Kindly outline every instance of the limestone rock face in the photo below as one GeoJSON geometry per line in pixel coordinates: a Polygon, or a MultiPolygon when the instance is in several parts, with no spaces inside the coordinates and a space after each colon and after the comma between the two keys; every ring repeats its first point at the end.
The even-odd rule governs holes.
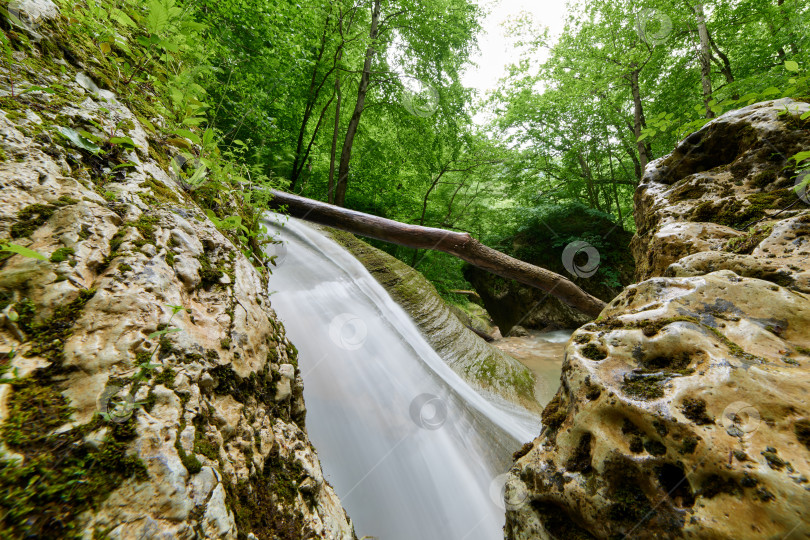
{"type": "Polygon", "coordinates": [[[798,198],[794,190],[797,174],[791,156],[810,147],[810,130],[801,128],[798,118],[810,109],[810,104],[781,99],[757,104],[723,115],[683,141],[672,154],[650,163],[635,196],[635,217],[638,229],[632,243],[633,254],[637,262],[637,278],[641,280],[654,276],[690,274],[694,259],[670,268],[688,255],[705,252],[729,253],[753,256],[749,258],[712,257],[711,263],[705,258],[697,265],[707,271],[729,268],[737,272],[750,272],[742,268],[753,262],[752,275],[810,293],[810,277],[805,263],[810,252],[810,224],[805,217],[809,197],[798,198]],[[764,264],[774,271],[765,278],[760,273],[764,264]]]}
{"type": "Polygon", "coordinates": [[[695,538],[718,539],[800,538],[810,537],[810,304],[805,281],[810,265],[806,256],[810,210],[795,194],[780,191],[773,207],[792,206],[780,214],[769,205],[751,208],[761,195],[785,189],[794,182],[772,170],[776,159],[763,145],[772,144],[793,156],[809,132],[785,125],[779,110],[809,110],[808,105],[782,101],[755,105],[720,117],[681,144],[675,153],[651,165],[636,195],[638,235],[633,244],[644,281],[624,290],[595,321],[579,329],[567,344],[560,390],[544,411],[542,435],[518,454],[505,488],[506,538],[695,538]],[[720,208],[721,223],[694,221],[696,208],[720,208]],[[756,190],[749,175],[764,170],[776,187],[760,179],[756,190]]]}
{"type": "Polygon", "coordinates": [[[64,85],[63,95],[33,94],[20,101],[0,101],[0,239],[43,254],[49,261],[4,252],[0,258],[0,372],[7,381],[0,386],[0,483],[5,494],[0,511],[0,528],[11,537],[156,538],[354,538],[352,526],[331,487],[324,481],[318,458],[304,430],[303,388],[294,349],[271,307],[264,280],[248,261],[163,170],[166,148],[111,91],[101,91],[63,60],[63,69],[17,74],[64,85]],[[120,125],[137,146],[122,157],[134,166],[114,171],[104,156],[94,156],[57,134],[60,128],[94,130],[91,120],[111,131],[120,125]]]}

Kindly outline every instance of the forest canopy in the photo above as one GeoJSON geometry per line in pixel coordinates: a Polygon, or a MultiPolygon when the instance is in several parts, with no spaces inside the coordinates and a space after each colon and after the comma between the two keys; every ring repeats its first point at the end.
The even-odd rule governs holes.
{"type": "MultiPolygon", "coordinates": [[[[73,32],[107,59],[100,72],[116,70],[122,81],[107,84],[120,95],[140,95],[173,124],[173,133],[189,152],[172,164],[206,204],[219,227],[235,230],[249,252],[261,244],[262,187],[276,188],[407,223],[469,232],[491,246],[510,253],[512,237],[535,234],[539,243],[549,241],[542,217],[570,207],[574,221],[587,210],[632,232],[632,196],[647,163],[671,151],[676,141],[724,111],[766,99],[807,96],[810,7],[801,0],[721,0],[706,4],[690,0],[578,0],[569,3],[564,31],[556,38],[540,22],[525,15],[513,18],[509,29],[518,46],[507,75],[490,95],[482,96],[462,84],[462,74],[473,58],[485,10],[473,0],[326,0],[302,3],[280,0],[118,0],[116,9],[103,8],[92,0],[59,0],[62,9],[71,14],[73,32]],[[216,195],[221,188],[239,193],[245,209],[235,214],[216,195]]],[[[466,287],[459,262],[445,255],[385,245],[386,250],[424,272],[443,291],[466,287]]]]}

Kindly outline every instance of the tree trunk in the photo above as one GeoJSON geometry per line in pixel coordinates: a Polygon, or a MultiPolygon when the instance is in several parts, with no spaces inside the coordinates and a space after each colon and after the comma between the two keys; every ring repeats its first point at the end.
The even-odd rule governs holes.
{"type": "Polygon", "coordinates": [[[304,113],[300,126],[298,135],[295,155],[290,178],[290,189],[294,190],[300,175],[303,170],[306,157],[303,153],[304,140],[308,124],[314,108],[318,100],[321,89],[329,74],[326,75],[320,85],[317,84],[317,76],[326,47],[329,23],[331,19],[331,14],[326,17],[319,47],[312,70],[311,80],[308,90],[304,113]]]}
{"type": "Polygon", "coordinates": [[[330,164],[328,180],[328,202],[333,205],[334,201],[334,178],[336,158],[336,150],[339,131],[342,100],[342,93],[340,83],[340,74],[338,73],[335,83],[335,91],[337,95],[337,99],[335,111],[335,118],[330,157],[330,164]]]}
{"type": "Polygon", "coordinates": [[[572,307],[594,318],[598,316],[606,305],[603,301],[588,294],[565,277],[506,255],[480,243],[469,234],[407,224],[327,204],[284,192],[273,191],[272,208],[285,207],[291,216],[379,240],[416,249],[438,250],[455,256],[471,264],[507,279],[513,279],[519,282],[545,291],[572,307]]]}
{"type": "Polygon", "coordinates": [[[698,54],[701,72],[701,78],[703,93],[703,98],[706,115],[706,118],[713,118],[715,115],[711,109],[710,102],[712,98],[711,63],[712,53],[710,39],[705,20],[705,14],[702,2],[698,1],[693,9],[694,9],[696,16],[700,45],[698,54]]]}
{"type": "Polygon", "coordinates": [[[369,35],[370,42],[366,52],[363,70],[358,88],[358,93],[354,111],[348,125],[341,154],[338,172],[338,178],[335,195],[335,205],[344,206],[347,187],[347,182],[353,144],[364,108],[365,101],[370,81],[372,62],[375,54],[376,40],[378,36],[378,32],[381,4],[381,0],[374,0],[371,24],[369,35]]]}
{"type": "Polygon", "coordinates": [[[642,175],[643,175],[647,165],[650,160],[650,149],[645,141],[638,141],[642,130],[646,126],[646,122],[643,110],[643,106],[640,95],[639,74],[640,70],[636,68],[630,75],[631,88],[634,106],[634,132],[637,142],[637,147],[639,155],[639,163],[642,175]]]}

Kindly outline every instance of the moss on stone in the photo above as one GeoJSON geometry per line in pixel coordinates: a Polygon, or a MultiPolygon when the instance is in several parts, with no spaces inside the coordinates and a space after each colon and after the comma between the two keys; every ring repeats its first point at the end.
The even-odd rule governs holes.
{"type": "Polygon", "coordinates": [[[18,325],[26,334],[31,344],[26,356],[40,356],[55,364],[56,369],[61,368],[64,343],[71,334],[73,325],[78,318],[84,306],[95,294],[95,289],[80,291],[76,299],[65,305],[58,306],[50,317],[41,321],[35,321],[33,304],[27,299],[15,305],[15,310],[19,314],[18,325]]]}
{"type": "Polygon", "coordinates": [[[806,419],[801,419],[796,421],[794,425],[794,432],[799,442],[805,446],[810,451],[810,420],[806,419]]]}
{"type": "Polygon", "coordinates": [[[771,234],[774,225],[759,225],[751,229],[743,236],[730,239],[724,248],[726,251],[739,254],[749,254],[766,238],[771,234]]]}
{"type": "Polygon", "coordinates": [[[581,349],[581,354],[587,358],[594,361],[599,361],[603,360],[607,357],[607,353],[603,347],[598,345],[594,343],[590,343],[581,349]]]}
{"type": "Polygon", "coordinates": [[[543,410],[541,415],[543,423],[548,429],[554,431],[563,423],[567,415],[561,395],[559,391],[543,410]]]}
{"type": "Polygon", "coordinates": [[[621,390],[627,395],[633,398],[647,401],[657,399],[664,396],[662,385],[669,377],[663,374],[647,375],[632,374],[625,377],[621,386],[621,390]]]}
{"type": "Polygon", "coordinates": [[[543,527],[553,538],[571,540],[595,540],[596,537],[578,525],[577,522],[581,522],[581,519],[572,519],[563,508],[551,502],[536,500],[531,502],[531,506],[534,511],[539,517],[543,527]]]}
{"type": "Polygon", "coordinates": [[[513,453],[513,461],[517,461],[529,453],[533,448],[533,442],[524,443],[520,449],[513,453]]]}
{"type": "Polygon", "coordinates": [[[592,436],[590,433],[586,433],[581,436],[578,444],[569,458],[566,462],[565,467],[568,471],[574,472],[587,473],[591,471],[591,448],[592,436]]]}
{"type": "Polygon", "coordinates": [[[18,212],[17,218],[17,222],[11,226],[11,234],[13,238],[28,237],[37,229],[47,222],[48,220],[59,207],[75,204],[79,202],[66,196],[62,196],[56,201],[50,204],[41,204],[39,203],[27,206],[18,212]]]}
{"type": "Polygon", "coordinates": [[[56,250],[51,254],[50,258],[50,262],[54,263],[58,263],[63,262],[68,259],[69,256],[75,254],[75,249],[68,247],[63,247],[56,250]]]}
{"type": "Polygon", "coordinates": [[[291,510],[293,501],[298,497],[297,486],[304,476],[303,469],[298,461],[293,458],[287,459],[281,457],[277,442],[265,461],[263,470],[248,481],[223,482],[227,492],[229,504],[233,511],[238,530],[243,531],[252,531],[258,538],[274,538],[280,540],[299,540],[304,523],[302,512],[291,510]]]}
{"type": "Polygon", "coordinates": [[[706,193],[706,188],[696,184],[686,183],[674,189],[669,197],[672,202],[678,202],[686,200],[690,200],[699,198],[706,193]]]}
{"type": "Polygon", "coordinates": [[[67,401],[48,378],[41,377],[13,383],[8,405],[8,416],[0,429],[5,443],[12,451],[22,455],[22,462],[0,461],[0,504],[3,528],[8,537],[77,538],[82,534],[75,526],[78,516],[103,500],[127,478],[145,479],[147,472],[143,463],[135,456],[129,455],[127,442],[134,434],[133,418],[122,424],[103,424],[98,416],[89,424],[57,433],[53,431],[69,422],[72,411],[67,401]],[[105,426],[109,431],[100,447],[94,448],[84,443],[83,438],[86,434],[105,426]]]}
{"type": "Polygon", "coordinates": [[[150,189],[156,201],[160,202],[179,203],[179,200],[176,194],[166,185],[153,178],[147,178],[147,180],[140,184],[139,187],[150,189]]]}
{"type": "Polygon", "coordinates": [[[695,450],[697,446],[699,439],[695,436],[685,436],[682,441],[680,447],[677,451],[681,454],[692,454],[695,450]]]}
{"type": "Polygon", "coordinates": [[[736,480],[730,477],[725,477],[715,474],[707,477],[703,482],[698,493],[703,497],[710,499],[720,494],[725,494],[738,495],[742,494],[742,488],[736,480]]]}
{"type": "Polygon", "coordinates": [[[706,411],[707,407],[706,401],[702,399],[688,397],[683,400],[682,413],[683,411],[684,416],[698,425],[705,425],[714,424],[714,419],[709,416],[706,411]]]}

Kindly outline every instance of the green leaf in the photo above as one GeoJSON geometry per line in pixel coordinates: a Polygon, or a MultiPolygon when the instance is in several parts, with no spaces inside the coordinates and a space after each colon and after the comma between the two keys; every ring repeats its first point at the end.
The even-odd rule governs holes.
{"type": "Polygon", "coordinates": [[[14,253],[30,258],[47,261],[48,259],[47,257],[35,251],[25,247],[14,244],[9,243],[9,244],[0,245],[0,251],[4,251],[14,253]]]}
{"type": "Polygon", "coordinates": [[[203,145],[207,147],[208,146],[213,142],[215,133],[212,129],[207,129],[204,134],[202,140],[203,145]]]}
{"type": "Polygon", "coordinates": [[[184,137],[196,144],[201,144],[201,140],[199,136],[193,132],[189,130],[183,129],[178,129],[173,133],[179,136],[184,137]]]}
{"type": "Polygon", "coordinates": [[[136,28],[137,24],[124,12],[120,9],[114,8],[111,12],[111,18],[123,26],[132,28],[136,28]]]}
{"type": "Polygon", "coordinates": [[[146,19],[146,29],[151,34],[159,34],[165,30],[168,25],[169,17],[169,13],[159,1],[155,0],[151,0],[149,3],[149,13],[146,19]]]}
{"type": "Polygon", "coordinates": [[[136,148],[137,146],[131,138],[127,137],[112,137],[109,141],[111,144],[131,147],[132,148],[136,148]]]}
{"type": "Polygon", "coordinates": [[[134,167],[138,166],[136,164],[131,162],[127,162],[116,166],[112,168],[112,171],[118,170],[124,168],[130,167],[134,167]]]}
{"type": "Polygon", "coordinates": [[[774,87],[769,87],[760,94],[763,97],[776,94],[780,94],[780,90],[778,88],[774,87]]]}
{"type": "Polygon", "coordinates": [[[796,154],[790,158],[788,159],[793,160],[797,163],[797,164],[805,160],[810,159],[810,151],[804,151],[796,154]]]}
{"type": "Polygon", "coordinates": [[[172,329],[167,329],[155,332],[148,335],[148,339],[153,339],[162,335],[172,333],[180,332],[183,330],[178,328],[174,328],[172,329]]]}
{"type": "Polygon", "coordinates": [[[791,72],[798,72],[799,70],[799,65],[797,62],[790,60],[784,62],[785,69],[791,72]]]}
{"type": "Polygon", "coordinates": [[[101,150],[101,148],[90,141],[71,128],[62,127],[58,127],[58,133],[69,140],[78,147],[97,155],[101,150]]]}
{"type": "Polygon", "coordinates": [[[800,120],[805,120],[809,118],[810,118],[810,111],[809,111],[800,116],[800,120]]]}

